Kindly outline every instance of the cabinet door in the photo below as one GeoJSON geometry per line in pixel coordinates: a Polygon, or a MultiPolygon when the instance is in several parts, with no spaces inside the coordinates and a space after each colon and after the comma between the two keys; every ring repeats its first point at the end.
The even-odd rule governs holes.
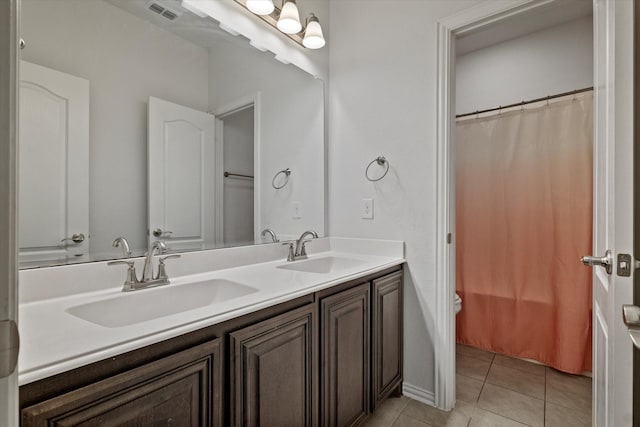
{"type": "Polygon", "coordinates": [[[322,358],[321,367],[322,425],[336,427],[359,425],[366,417],[369,411],[370,385],[370,284],[366,283],[359,286],[325,298],[321,299],[321,340],[322,358]]]}
{"type": "Polygon", "coordinates": [[[289,427],[317,426],[317,361],[315,344],[317,339],[316,304],[310,304],[300,308],[237,331],[230,334],[231,387],[230,387],[232,426],[289,427]]]}
{"type": "Polygon", "coordinates": [[[373,293],[374,297],[373,306],[373,367],[372,372],[374,408],[396,388],[402,383],[403,334],[403,302],[402,283],[403,279],[402,272],[397,272],[373,281],[373,293]]]}
{"type": "Polygon", "coordinates": [[[79,389],[26,408],[22,410],[22,426],[148,426],[171,425],[188,427],[222,425],[220,415],[221,384],[220,379],[220,340],[217,339],[79,389]]]}

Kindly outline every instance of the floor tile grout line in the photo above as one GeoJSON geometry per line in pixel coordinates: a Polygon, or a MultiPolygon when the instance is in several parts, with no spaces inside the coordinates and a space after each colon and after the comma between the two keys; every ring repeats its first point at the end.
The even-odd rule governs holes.
{"type": "Polygon", "coordinates": [[[479,408],[482,410],[498,416],[523,425],[529,427],[534,427],[529,424],[523,422],[507,416],[503,414],[498,413],[487,409],[479,408]]]}
{"type": "MultiPolygon", "coordinates": [[[[434,427],[433,425],[421,419],[415,417],[408,414],[403,414],[407,417],[417,421],[430,427],[434,427]]],[[[400,414],[396,418],[392,424],[393,427],[393,425],[399,416],[400,414]]]]}
{"type": "MultiPolygon", "coordinates": [[[[509,368],[534,375],[530,370],[520,368],[497,363],[496,360],[498,353],[491,353],[491,360],[489,363],[489,368],[482,381],[482,385],[474,406],[474,409],[478,409],[492,413],[496,415],[525,425],[529,425],[522,422],[498,413],[484,409],[479,406],[480,397],[484,391],[487,384],[520,394],[529,398],[543,401],[543,426],[547,426],[547,418],[546,416],[548,403],[553,403],[553,404],[566,409],[575,410],[579,411],[583,409],[576,406],[565,406],[564,404],[552,402],[548,400],[548,374],[550,367],[545,365],[541,365],[544,369],[543,375],[535,375],[544,378],[544,397],[541,399],[538,397],[531,396],[512,389],[488,382],[488,378],[492,368],[495,365],[509,368]]],[[[477,377],[473,377],[466,375],[460,374],[456,372],[457,375],[477,381],[481,381],[477,377]]],[[[467,424],[468,427],[473,419],[474,411],[471,416],[467,424]]],[[[469,355],[461,354],[466,357],[474,357],[469,355]]],[[[536,364],[523,360],[523,362],[528,363],[536,364]]]]}

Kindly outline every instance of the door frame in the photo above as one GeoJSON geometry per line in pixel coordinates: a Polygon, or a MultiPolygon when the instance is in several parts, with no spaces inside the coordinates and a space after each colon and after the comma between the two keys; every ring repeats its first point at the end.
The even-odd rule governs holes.
{"type": "MultiPolygon", "coordinates": [[[[261,117],[260,92],[256,92],[242,97],[216,108],[213,113],[217,120],[222,120],[226,116],[250,107],[254,107],[254,126],[253,130],[254,136],[254,242],[260,242],[261,224],[261,197],[260,160],[261,146],[260,129],[261,117]]],[[[217,126],[216,135],[216,150],[218,170],[223,171],[224,140],[223,133],[224,126],[217,126]]],[[[223,202],[217,204],[216,210],[217,214],[216,216],[217,220],[216,229],[221,231],[219,236],[223,236],[223,222],[224,208],[223,202]]],[[[223,183],[220,179],[217,191],[216,200],[223,200],[223,183]]]]}
{"type": "MultiPolygon", "coordinates": [[[[19,70],[19,20],[20,9],[18,0],[0,1],[0,57],[10,59],[6,61],[0,61],[0,237],[0,299],[0,322],[7,319],[18,323],[18,261],[17,218],[17,166],[18,98],[17,94],[19,70]]],[[[0,379],[0,425],[11,427],[18,426],[18,376],[16,368],[10,376],[0,379]]]]}
{"type": "Polygon", "coordinates": [[[451,238],[455,233],[455,175],[453,141],[455,121],[455,38],[460,36],[545,5],[558,2],[558,0],[514,0],[508,3],[483,2],[440,20],[437,24],[437,63],[436,130],[437,161],[436,174],[437,201],[436,206],[436,305],[434,349],[435,369],[435,403],[438,408],[448,410],[453,409],[456,399],[455,344],[455,312],[454,307],[455,285],[455,238],[451,238]]]}
{"type": "MultiPolygon", "coordinates": [[[[633,116],[634,126],[634,133],[633,138],[635,147],[640,146],[640,7],[634,7],[634,45],[634,98],[633,102],[634,106],[633,116]]],[[[633,179],[634,183],[633,206],[634,229],[633,244],[633,254],[640,254],[640,184],[640,150],[635,149],[633,159],[633,179]]],[[[635,373],[633,379],[633,396],[632,400],[633,410],[633,425],[640,425],[640,375],[636,374],[640,372],[640,349],[634,347],[633,352],[633,372],[635,373]]],[[[640,274],[633,274],[633,304],[640,307],[640,274]]]]}

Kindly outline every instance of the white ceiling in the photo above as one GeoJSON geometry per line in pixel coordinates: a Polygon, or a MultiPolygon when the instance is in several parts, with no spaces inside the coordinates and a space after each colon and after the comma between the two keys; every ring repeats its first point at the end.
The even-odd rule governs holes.
{"type": "Polygon", "coordinates": [[[480,49],[546,29],[570,21],[592,15],[592,0],[562,0],[541,6],[512,18],[507,19],[483,29],[467,34],[456,39],[456,55],[460,56],[480,49]]]}

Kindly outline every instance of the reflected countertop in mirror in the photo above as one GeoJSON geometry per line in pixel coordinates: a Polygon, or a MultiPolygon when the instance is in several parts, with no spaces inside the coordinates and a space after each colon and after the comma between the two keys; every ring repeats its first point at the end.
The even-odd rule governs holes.
{"type": "Polygon", "coordinates": [[[269,227],[283,240],[294,238],[309,228],[324,236],[325,214],[324,82],[293,66],[276,61],[273,54],[255,49],[244,37],[227,34],[214,19],[197,17],[174,0],[22,0],[21,30],[27,46],[22,52],[20,92],[20,268],[98,261],[123,257],[121,249],[112,247],[114,239],[125,236],[135,257],[144,253],[150,241],[163,239],[171,252],[187,251],[272,242],[260,233],[269,227]],[[153,3],[171,12],[162,14],[153,3]],[[290,175],[277,174],[289,168],[290,175]]]}

